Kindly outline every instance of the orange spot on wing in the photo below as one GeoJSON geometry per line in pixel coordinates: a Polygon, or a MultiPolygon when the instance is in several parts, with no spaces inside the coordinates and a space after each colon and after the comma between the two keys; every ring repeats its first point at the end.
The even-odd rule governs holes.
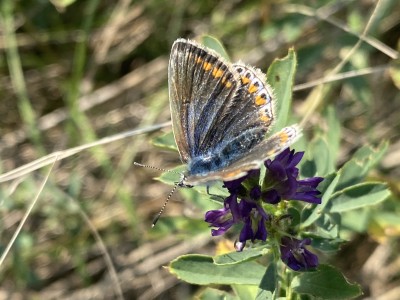
{"type": "Polygon", "coordinates": [[[289,137],[287,133],[282,132],[279,136],[279,137],[281,141],[281,143],[286,143],[289,137]]]}
{"type": "Polygon", "coordinates": [[[258,87],[254,85],[250,85],[248,89],[248,92],[252,94],[253,93],[257,91],[258,89],[258,87]]]}
{"type": "Polygon", "coordinates": [[[233,85],[232,84],[230,81],[227,81],[225,84],[226,87],[229,88],[233,85]]]}
{"type": "Polygon", "coordinates": [[[212,64],[208,62],[204,62],[203,67],[204,70],[207,71],[211,70],[212,66],[212,64]]]}
{"type": "Polygon", "coordinates": [[[245,76],[242,76],[241,79],[242,83],[245,84],[249,83],[250,81],[250,79],[245,76]]]}
{"type": "Polygon", "coordinates": [[[224,175],[223,177],[224,179],[228,179],[234,177],[239,174],[243,172],[240,170],[236,170],[231,172],[230,172],[224,175]]]}
{"type": "Polygon", "coordinates": [[[204,60],[200,57],[197,57],[195,61],[197,63],[202,63],[203,61],[204,60]]]}
{"type": "Polygon", "coordinates": [[[257,97],[256,95],[255,104],[258,106],[260,106],[265,104],[266,103],[266,99],[262,97],[259,95],[257,97]]]}
{"type": "Polygon", "coordinates": [[[270,122],[270,117],[266,115],[261,115],[260,118],[263,122],[268,123],[270,122]]]}
{"type": "Polygon", "coordinates": [[[216,78],[223,77],[221,76],[225,73],[224,72],[223,70],[218,68],[214,68],[212,74],[215,78],[216,78]]]}
{"type": "Polygon", "coordinates": [[[221,82],[226,86],[224,87],[228,88],[232,87],[233,83],[226,77],[223,77],[221,80],[221,82]]]}

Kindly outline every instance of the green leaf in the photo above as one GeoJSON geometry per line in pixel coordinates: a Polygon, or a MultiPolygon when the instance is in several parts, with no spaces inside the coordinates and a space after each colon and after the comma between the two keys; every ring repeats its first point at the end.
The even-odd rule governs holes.
{"type": "Polygon", "coordinates": [[[276,132],[286,126],[290,110],[292,98],[292,88],[296,69],[297,61],[295,52],[292,47],[289,51],[287,56],[281,59],[276,59],[271,65],[268,70],[267,75],[267,82],[273,87],[274,93],[276,97],[276,111],[275,109],[276,120],[274,130],[276,132]]]}
{"type": "MultiPolygon", "coordinates": [[[[182,194],[184,198],[189,200],[199,208],[203,211],[213,210],[216,209],[220,209],[224,199],[227,195],[227,190],[222,188],[222,183],[216,182],[213,186],[209,188],[210,194],[207,194],[207,186],[198,185],[190,188],[188,187],[180,187],[178,186],[177,190],[182,194]]],[[[186,165],[182,165],[172,169],[168,172],[163,172],[160,176],[155,178],[157,180],[169,185],[174,185],[182,179],[183,173],[186,169],[186,165]]]]}
{"type": "Polygon", "coordinates": [[[275,261],[268,266],[268,267],[260,283],[257,295],[256,300],[267,299],[273,299],[273,296],[275,292],[277,283],[277,267],[275,261]]]}
{"type": "Polygon", "coordinates": [[[347,162],[342,168],[342,175],[340,181],[336,187],[336,191],[340,190],[358,183],[362,181],[367,174],[374,165],[381,160],[388,147],[388,143],[384,141],[378,147],[374,148],[370,146],[365,146],[357,150],[352,159],[347,162]]]}
{"type": "Polygon", "coordinates": [[[331,154],[329,148],[327,141],[321,136],[316,136],[309,145],[307,153],[309,153],[308,157],[312,158],[315,164],[316,170],[315,176],[324,176],[335,171],[335,163],[334,159],[331,154]]]}
{"type": "Polygon", "coordinates": [[[361,295],[362,293],[359,285],[355,284],[350,284],[342,274],[338,270],[331,266],[325,265],[320,265],[316,272],[309,272],[296,276],[291,283],[291,288],[296,292],[300,294],[307,294],[317,298],[328,300],[333,299],[350,299],[361,295]]]}
{"type": "Polygon", "coordinates": [[[315,231],[317,235],[323,236],[328,239],[333,239],[338,238],[339,234],[339,226],[341,223],[341,218],[340,214],[335,213],[325,214],[327,213],[322,213],[315,223],[316,226],[315,231]]]}
{"type": "Polygon", "coordinates": [[[320,217],[322,212],[327,205],[329,200],[335,189],[337,184],[338,184],[340,177],[340,172],[336,173],[334,173],[329,175],[325,177],[324,181],[323,181],[319,184],[318,189],[323,195],[321,199],[321,204],[314,205],[312,211],[301,224],[301,228],[305,228],[309,226],[313,223],[320,217]]]}
{"type": "MultiPolygon", "coordinates": [[[[312,177],[316,175],[317,171],[316,163],[314,161],[312,157],[310,158],[312,159],[306,159],[301,162],[300,163],[300,170],[301,178],[307,178],[312,177]]],[[[312,156],[307,152],[306,151],[306,156],[308,157],[312,156]]]]}
{"type": "Polygon", "coordinates": [[[178,151],[177,146],[175,142],[174,136],[172,131],[165,134],[161,135],[158,136],[153,139],[152,140],[152,144],[157,147],[164,149],[178,151]]]}
{"type": "MultiPolygon", "coordinates": [[[[221,203],[221,199],[229,195],[227,189],[222,187],[223,183],[219,181],[215,181],[209,188],[209,195],[207,192],[207,185],[201,185],[195,186],[191,188],[183,188],[178,190],[182,191],[186,191],[182,193],[189,191],[187,196],[192,196],[192,192],[195,191],[204,195],[211,196],[211,198],[222,198],[217,200],[221,203]]],[[[187,165],[181,165],[162,173],[162,174],[154,179],[158,180],[169,185],[174,185],[181,180],[184,173],[187,169],[187,165]]]]}
{"type": "Polygon", "coordinates": [[[186,199],[195,205],[200,211],[205,212],[211,210],[221,209],[223,205],[223,200],[222,198],[214,199],[215,197],[202,192],[199,192],[198,187],[193,187],[195,188],[179,188],[179,192],[183,195],[184,199],[186,199]]]}
{"type": "Polygon", "coordinates": [[[221,42],[215,38],[211,36],[207,35],[203,35],[200,40],[200,43],[209,48],[212,49],[222,56],[225,59],[229,61],[230,60],[229,56],[226,51],[221,42]]]}
{"type": "Polygon", "coordinates": [[[182,165],[179,166],[172,169],[167,172],[162,173],[159,177],[156,177],[156,179],[162,182],[170,185],[174,185],[175,183],[180,181],[182,179],[182,175],[181,174],[186,170],[186,166],[182,165]]]}
{"type": "Polygon", "coordinates": [[[217,265],[213,263],[213,257],[202,255],[185,255],[179,257],[171,262],[168,270],[178,278],[186,282],[199,285],[218,284],[239,284],[258,285],[265,272],[265,267],[252,261],[233,265],[217,265]]]}
{"type": "Polygon", "coordinates": [[[340,143],[341,135],[341,128],[340,124],[339,119],[333,106],[329,105],[327,109],[326,114],[326,118],[328,125],[328,129],[326,133],[327,143],[329,145],[330,157],[332,161],[334,167],[336,166],[336,162],[339,152],[340,143]]]}
{"type": "Polygon", "coordinates": [[[369,226],[371,218],[371,209],[359,209],[357,210],[353,210],[341,213],[341,220],[342,218],[341,225],[340,236],[348,240],[352,238],[356,232],[361,233],[365,233],[369,226]]]}
{"type": "Polygon", "coordinates": [[[225,265],[241,263],[241,262],[253,260],[264,255],[268,254],[270,250],[266,248],[266,246],[261,247],[263,248],[256,249],[258,248],[250,249],[249,249],[245,251],[237,252],[237,251],[224,254],[220,255],[214,257],[214,263],[218,265],[225,265]]]}
{"type": "Polygon", "coordinates": [[[235,292],[239,299],[255,299],[257,295],[258,288],[257,285],[232,285],[232,288],[235,292]]]}
{"type": "Polygon", "coordinates": [[[207,300],[231,300],[240,299],[225,291],[223,291],[207,287],[207,288],[203,290],[192,299],[207,300]]]}
{"type": "Polygon", "coordinates": [[[346,243],[347,241],[337,238],[332,239],[328,239],[324,237],[322,238],[316,235],[311,235],[309,236],[312,240],[312,247],[321,251],[326,252],[336,253],[336,251],[338,251],[342,245],[346,243]]]}
{"type": "Polygon", "coordinates": [[[291,225],[293,228],[297,226],[301,223],[301,218],[300,211],[297,209],[293,207],[288,207],[287,212],[288,216],[289,214],[291,218],[291,225]]]}
{"type": "Polygon", "coordinates": [[[330,205],[329,212],[344,212],[350,210],[361,208],[367,206],[374,205],[379,203],[386,199],[390,194],[386,184],[382,183],[366,182],[368,183],[361,183],[342,190],[336,193],[331,197],[330,201],[330,205]]]}

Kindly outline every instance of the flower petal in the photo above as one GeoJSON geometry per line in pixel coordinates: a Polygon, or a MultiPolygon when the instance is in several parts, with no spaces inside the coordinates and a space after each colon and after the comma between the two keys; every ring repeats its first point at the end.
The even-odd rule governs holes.
{"type": "Polygon", "coordinates": [[[318,257],[314,254],[305,248],[305,245],[309,245],[312,241],[309,239],[299,240],[294,238],[288,237],[283,237],[281,240],[281,244],[280,248],[281,252],[281,258],[284,263],[293,270],[298,271],[304,271],[318,267],[318,257]]]}

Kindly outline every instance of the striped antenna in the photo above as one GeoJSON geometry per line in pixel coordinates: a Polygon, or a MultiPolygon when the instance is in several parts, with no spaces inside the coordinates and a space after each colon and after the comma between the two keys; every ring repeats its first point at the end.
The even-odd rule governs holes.
{"type": "Polygon", "coordinates": [[[154,166],[142,164],[140,163],[134,162],[134,165],[147,168],[158,170],[163,172],[167,172],[174,173],[180,175],[182,175],[182,173],[171,170],[163,169],[164,168],[159,168],[154,166]]]}
{"type": "Polygon", "coordinates": [[[152,228],[155,226],[166,207],[170,199],[178,187],[193,187],[189,185],[186,185],[183,183],[186,177],[183,173],[176,172],[176,171],[159,168],[154,166],[141,164],[134,161],[134,165],[142,167],[149,168],[165,172],[168,172],[180,175],[181,177],[180,181],[175,183],[174,187],[168,195],[164,203],[159,212],[153,220],[152,224],[152,228]]]}

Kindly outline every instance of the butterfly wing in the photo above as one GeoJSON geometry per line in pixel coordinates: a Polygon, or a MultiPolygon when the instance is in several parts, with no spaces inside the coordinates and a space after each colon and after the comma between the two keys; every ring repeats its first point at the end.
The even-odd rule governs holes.
{"type": "Polygon", "coordinates": [[[239,75],[239,87],[234,97],[229,103],[229,107],[226,108],[227,113],[218,117],[215,121],[215,127],[218,130],[210,130],[209,135],[204,138],[204,145],[215,145],[216,156],[228,162],[234,161],[242,156],[245,156],[254,147],[264,139],[266,134],[273,123],[274,119],[274,113],[273,109],[274,97],[272,89],[266,82],[265,75],[259,70],[241,63],[237,63],[232,66],[239,75]]]}
{"type": "Polygon", "coordinates": [[[213,130],[215,121],[218,115],[225,109],[226,103],[233,98],[238,88],[238,75],[230,64],[226,62],[217,54],[193,42],[182,39],[178,39],[172,46],[171,54],[169,64],[169,92],[171,113],[174,135],[182,161],[187,163],[193,157],[197,155],[204,147],[204,137],[209,135],[210,130],[213,130]]]}
{"type": "Polygon", "coordinates": [[[229,115],[230,122],[226,122],[227,126],[223,129],[225,141],[226,137],[233,138],[237,137],[240,132],[249,129],[255,129],[260,131],[264,134],[261,139],[263,139],[265,134],[273,123],[274,119],[274,94],[272,89],[266,81],[265,75],[259,70],[240,62],[233,64],[233,67],[239,75],[240,83],[236,97],[238,102],[229,115]]]}
{"type": "Polygon", "coordinates": [[[194,185],[205,183],[217,180],[228,181],[234,180],[246,175],[248,171],[260,168],[264,161],[274,157],[298,140],[302,136],[301,129],[297,124],[284,128],[280,131],[256,145],[256,146],[247,153],[247,155],[233,162],[226,168],[205,174],[203,174],[192,176],[188,176],[185,180],[185,184],[194,185]]]}
{"type": "Polygon", "coordinates": [[[191,158],[214,153],[223,150],[225,142],[237,139],[237,143],[242,144],[242,152],[239,147],[233,150],[239,155],[262,140],[273,120],[272,89],[265,82],[265,76],[258,70],[240,63],[232,65],[215,52],[193,42],[182,39],[178,39],[173,45],[169,65],[169,87],[171,111],[174,134],[182,160],[187,163],[191,158]]]}
{"type": "Polygon", "coordinates": [[[273,103],[274,99],[272,88],[266,83],[265,75],[259,70],[241,63],[231,64],[227,62],[215,52],[191,41],[180,39],[173,44],[169,65],[169,89],[172,120],[174,133],[182,161],[188,164],[187,184],[218,180],[230,180],[244,175],[249,170],[259,167],[264,160],[275,155],[290,145],[297,136],[299,131],[297,127],[288,127],[266,140],[265,135],[272,124],[274,119],[273,103]]]}

